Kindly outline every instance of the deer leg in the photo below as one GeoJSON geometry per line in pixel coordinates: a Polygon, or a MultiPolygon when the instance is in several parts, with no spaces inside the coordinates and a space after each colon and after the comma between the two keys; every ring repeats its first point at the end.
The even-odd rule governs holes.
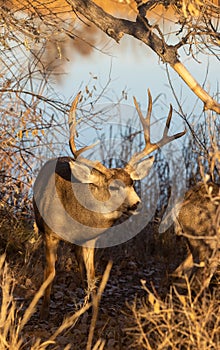
{"type": "Polygon", "coordinates": [[[180,278],[181,277],[185,275],[189,278],[191,274],[193,267],[193,257],[191,253],[190,251],[186,258],[175,270],[172,274],[172,276],[180,278]]]}
{"type": "Polygon", "coordinates": [[[194,270],[195,278],[192,285],[197,292],[198,289],[200,293],[206,288],[209,286],[211,279],[215,272],[217,268],[218,264],[218,255],[216,249],[213,249],[213,248],[209,243],[204,240],[200,240],[200,241],[197,240],[196,242],[194,241],[191,242],[191,251],[193,256],[194,266],[194,270]]]}
{"type": "Polygon", "coordinates": [[[80,270],[82,280],[83,288],[87,290],[87,294],[85,300],[85,301],[90,300],[91,297],[94,292],[95,288],[95,275],[94,256],[95,250],[94,248],[86,247],[77,247],[76,252],[76,256],[80,270]]]}
{"type": "MultiPolygon", "coordinates": [[[[57,258],[57,250],[59,242],[58,238],[52,234],[45,234],[45,254],[46,258],[44,274],[44,281],[46,281],[48,277],[52,274],[54,279],[55,275],[55,265],[57,258]]],[[[44,293],[44,297],[43,301],[40,315],[42,319],[44,319],[48,318],[49,312],[50,297],[52,284],[52,280],[51,282],[46,289],[44,293]]]]}
{"type": "Polygon", "coordinates": [[[75,248],[75,254],[77,262],[79,267],[81,279],[83,288],[86,289],[87,286],[86,281],[86,270],[84,262],[83,253],[83,248],[80,246],[76,245],[75,248]]]}
{"type": "Polygon", "coordinates": [[[80,271],[82,282],[83,288],[88,290],[88,294],[91,294],[92,290],[96,289],[95,288],[95,264],[94,260],[95,248],[91,247],[80,246],[76,246],[75,253],[78,264],[80,271]]]}
{"type": "Polygon", "coordinates": [[[95,250],[94,248],[82,247],[82,251],[84,263],[85,265],[87,281],[88,289],[89,294],[91,294],[92,290],[93,292],[95,288],[95,275],[94,256],[95,250]]]}

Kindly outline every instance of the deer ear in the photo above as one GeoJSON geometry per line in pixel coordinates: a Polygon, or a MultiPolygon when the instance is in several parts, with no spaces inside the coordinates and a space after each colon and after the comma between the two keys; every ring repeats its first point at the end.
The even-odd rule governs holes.
{"type": "Polygon", "coordinates": [[[83,164],[77,161],[70,161],[69,163],[72,175],[78,180],[82,183],[95,183],[97,179],[97,177],[93,174],[91,173],[92,169],[91,167],[85,164],[83,164]]]}
{"type": "Polygon", "coordinates": [[[154,161],[154,157],[153,156],[151,157],[146,159],[141,162],[137,163],[133,166],[133,170],[131,171],[130,176],[132,180],[140,180],[147,176],[152,166],[154,161]]]}

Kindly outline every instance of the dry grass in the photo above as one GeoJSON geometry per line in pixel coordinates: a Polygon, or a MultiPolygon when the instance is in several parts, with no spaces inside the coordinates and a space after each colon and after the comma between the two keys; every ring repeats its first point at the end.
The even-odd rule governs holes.
{"type": "Polygon", "coordinates": [[[147,297],[139,306],[137,301],[128,307],[132,313],[134,324],[126,330],[134,339],[133,346],[136,349],[143,349],[174,350],[178,349],[185,350],[190,349],[211,350],[220,348],[220,310],[219,291],[210,292],[206,291],[200,298],[192,297],[189,282],[186,296],[179,294],[175,288],[171,288],[170,292],[164,302],[157,296],[149,291],[143,283],[143,287],[146,291],[147,297]]]}
{"type": "MultiPolygon", "coordinates": [[[[4,350],[8,349],[13,350],[27,349],[36,350],[44,350],[49,348],[53,350],[57,349],[56,340],[59,335],[68,329],[73,328],[77,321],[88,309],[92,307],[92,319],[86,349],[89,350],[103,350],[105,341],[99,338],[94,345],[94,331],[96,324],[98,314],[98,310],[101,297],[109,277],[112,264],[110,262],[107,266],[98,290],[94,298],[93,303],[88,302],[73,314],[65,318],[61,324],[51,335],[46,341],[43,341],[39,338],[29,343],[25,342],[24,329],[31,317],[36,311],[36,306],[40,299],[43,295],[45,290],[53,277],[51,274],[39,289],[26,309],[24,313],[21,311],[22,307],[18,307],[14,298],[13,293],[16,281],[5,259],[7,255],[3,254],[0,258],[0,278],[1,298],[0,321],[0,349],[4,350]]],[[[65,350],[70,349],[72,345],[68,344],[65,348],[65,350]]]]}
{"type": "MultiPolygon", "coordinates": [[[[142,280],[142,286],[147,296],[142,300],[136,299],[133,304],[128,304],[129,312],[125,319],[125,331],[130,341],[131,347],[137,350],[148,349],[174,350],[178,349],[185,350],[191,349],[212,350],[220,348],[220,310],[219,277],[217,277],[215,286],[211,289],[206,291],[198,298],[192,295],[189,282],[186,280],[187,288],[187,292],[182,296],[175,287],[171,287],[170,291],[167,295],[165,300],[161,299],[156,292],[150,291],[146,286],[146,282],[142,280]]],[[[13,295],[16,281],[5,260],[5,255],[1,255],[0,260],[1,293],[0,334],[0,349],[4,350],[8,349],[12,350],[31,349],[31,350],[60,349],[57,345],[57,340],[61,334],[67,335],[69,329],[73,329],[81,316],[91,307],[91,303],[87,303],[71,315],[66,317],[56,329],[51,329],[51,335],[48,335],[48,339],[42,339],[35,337],[27,341],[25,334],[25,328],[33,314],[36,312],[36,306],[50,280],[49,279],[42,285],[29,304],[25,311],[16,302],[13,295]]],[[[87,337],[87,341],[86,350],[93,350],[112,349],[107,346],[105,339],[101,339],[95,340],[95,330],[97,326],[98,316],[98,312],[100,308],[100,300],[108,279],[111,267],[109,263],[105,272],[99,288],[93,302],[93,311],[90,323],[90,327],[87,337]]],[[[73,349],[72,344],[67,344],[62,349],[73,349]]]]}

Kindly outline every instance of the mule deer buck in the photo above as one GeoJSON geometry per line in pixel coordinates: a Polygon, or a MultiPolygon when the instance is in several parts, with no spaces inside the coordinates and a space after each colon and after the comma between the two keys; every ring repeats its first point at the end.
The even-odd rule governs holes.
{"type": "Polygon", "coordinates": [[[176,213],[174,218],[175,230],[176,234],[184,236],[190,252],[185,260],[174,272],[174,276],[181,277],[185,274],[189,279],[192,277],[191,285],[193,290],[199,295],[203,290],[209,286],[211,279],[217,268],[220,262],[220,185],[212,182],[202,182],[186,192],[183,202],[178,205],[175,209],[176,213]]]}
{"type": "MultiPolygon", "coordinates": [[[[166,144],[184,135],[185,131],[168,136],[168,132],[172,116],[172,109],[171,105],[162,138],[156,143],[150,142],[150,118],[152,110],[152,98],[148,90],[149,103],[146,117],[143,116],[135,99],[134,101],[143,129],[146,144],[143,150],[134,154],[124,168],[107,168],[98,161],[93,161],[83,158],[80,154],[93,146],[87,146],[77,150],[75,142],[76,130],[76,109],[80,93],[76,97],[72,104],[69,117],[70,135],[70,148],[74,157],[60,157],[48,161],[40,171],[35,182],[33,202],[36,222],[39,230],[43,235],[45,243],[46,261],[44,276],[45,281],[49,276],[55,277],[55,264],[57,257],[57,249],[59,241],[65,239],[82,247],[78,257],[83,279],[86,272],[88,288],[92,288],[95,275],[94,262],[94,249],[96,240],[119,220],[125,220],[129,216],[137,214],[141,204],[141,200],[134,189],[134,181],[143,179],[148,173],[154,161],[153,157],[146,158],[151,153],[166,144]]],[[[51,282],[45,291],[41,312],[42,317],[48,317],[51,288],[51,282]]]]}

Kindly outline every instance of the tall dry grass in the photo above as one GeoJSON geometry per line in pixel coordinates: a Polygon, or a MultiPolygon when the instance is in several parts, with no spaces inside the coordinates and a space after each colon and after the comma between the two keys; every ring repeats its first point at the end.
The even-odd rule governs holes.
{"type": "MultiPolygon", "coordinates": [[[[49,348],[53,350],[57,349],[56,341],[59,335],[68,329],[73,328],[77,321],[88,309],[92,307],[92,318],[87,343],[86,350],[103,350],[105,342],[103,339],[98,339],[95,343],[94,339],[94,335],[98,314],[99,306],[104,289],[108,280],[112,264],[109,262],[104,273],[102,280],[96,294],[94,295],[93,302],[88,302],[77,311],[71,315],[65,318],[61,324],[46,341],[43,341],[39,338],[29,343],[25,343],[24,329],[31,317],[36,311],[36,307],[46,288],[53,278],[54,276],[50,275],[46,281],[41,286],[24,312],[22,312],[22,306],[18,306],[16,302],[13,294],[16,281],[6,261],[6,255],[4,254],[0,256],[0,282],[1,294],[0,317],[0,350],[19,350],[23,349],[40,350],[44,350],[49,348]]],[[[72,345],[68,344],[65,348],[65,350],[70,349],[72,345]]]]}
{"type": "Polygon", "coordinates": [[[201,298],[193,298],[191,291],[190,285],[187,280],[187,291],[186,295],[181,295],[173,286],[170,290],[165,301],[161,300],[157,295],[149,291],[143,282],[143,287],[146,291],[146,298],[140,302],[135,301],[133,304],[128,306],[133,317],[133,322],[132,326],[126,329],[127,333],[133,338],[133,348],[137,349],[160,350],[174,350],[178,349],[185,350],[212,350],[220,348],[220,313],[219,290],[213,293],[206,291],[201,298]]]}

